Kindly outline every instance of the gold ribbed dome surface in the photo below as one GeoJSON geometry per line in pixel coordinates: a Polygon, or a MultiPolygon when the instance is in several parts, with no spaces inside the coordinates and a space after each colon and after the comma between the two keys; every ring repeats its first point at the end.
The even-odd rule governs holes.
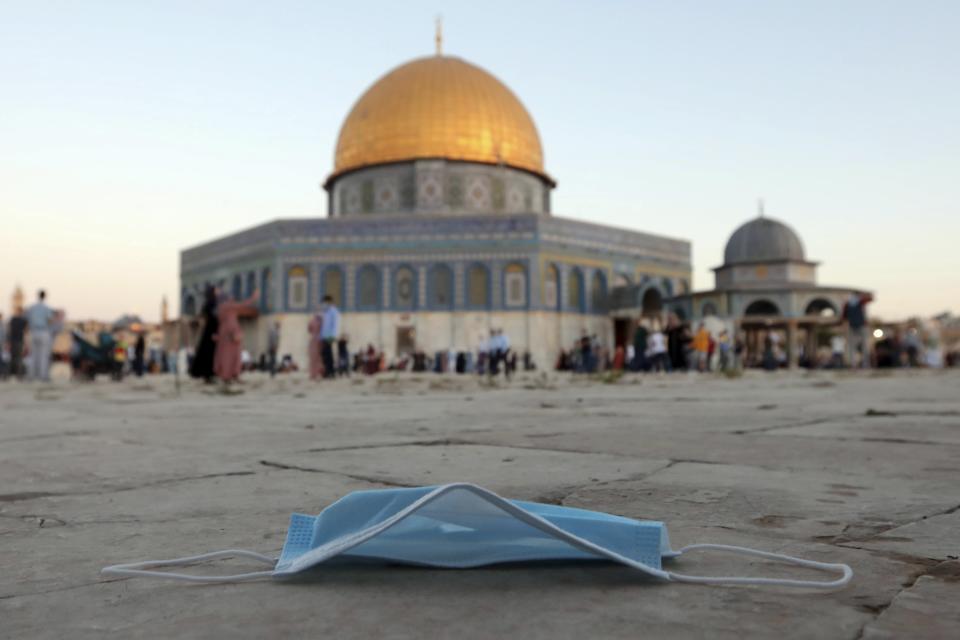
{"type": "Polygon", "coordinates": [[[392,162],[432,158],[506,165],[530,171],[546,177],[540,140],[534,122],[521,102],[503,83],[487,72],[459,58],[438,55],[414,60],[394,69],[378,80],[357,101],[343,124],[336,147],[334,176],[358,168],[392,162]]]}

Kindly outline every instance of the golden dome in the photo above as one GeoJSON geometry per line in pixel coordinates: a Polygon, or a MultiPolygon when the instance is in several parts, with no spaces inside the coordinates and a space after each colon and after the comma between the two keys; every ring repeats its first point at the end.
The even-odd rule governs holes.
{"type": "Polygon", "coordinates": [[[534,122],[521,102],[503,83],[487,72],[459,58],[436,55],[414,60],[392,70],[372,85],[353,106],[341,129],[336,149],[334,171],[331,178],[353,169],[392,162],[432,158],[506,165],[535,173],[549,180],[544,170],[541,144],[534,122]]]}

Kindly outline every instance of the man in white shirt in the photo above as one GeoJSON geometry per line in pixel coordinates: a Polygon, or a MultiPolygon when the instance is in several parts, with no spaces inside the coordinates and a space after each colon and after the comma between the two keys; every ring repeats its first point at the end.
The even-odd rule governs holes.
{"type": "Polygon", "coordinates": [[[52,342],[52,332],[55,313],[45,302],[46,295],[44,290],[40,290],[38,294],[38,302],[27,309],[25,313],[31,340],[30,369],[32,379],[36,379],[49,382],[49,376],[52,342]]]}
{"type": "Polygon", "coordinates": [[[648,345],[651,367],[651,371],[661,371],[670,372],[670,364],[667,355],[667,341],[665,335],[657,326],[649,336],[648,345]]]}
{"type": "Polygon", "coordinates": [[[326,294],[323,299],[323,316],[321,332],[321,354],[324,367],[324,378],[336,378],[336,369],[334,365],[333,349],[340,334],[340,313],[333,301],[332,296],[326,294]]]}
{"type": "Polygon", "coordinates": [[[831,367],[836,369],[843,368],[844,364],[844,355],[846,351],[846,341],[842,335],[836,334],[830,338],[831,350],[831,367]]]}
{"type": "Polygon", "coordinates": [[[489,365],[489,360],[490,344],[481,333],[479,337],[477,348],[477,363],[476,370],[479,375],[483,375],[486,369],[489,365]]]}

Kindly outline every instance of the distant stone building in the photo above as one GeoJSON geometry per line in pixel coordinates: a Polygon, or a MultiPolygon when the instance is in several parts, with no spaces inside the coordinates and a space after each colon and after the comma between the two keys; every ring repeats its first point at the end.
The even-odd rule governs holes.
{"type": "Polygon", "coordinates": [[[747,222],[734,231],[726,245],[723,264],[715,269],[715,289],[676,296],[670,303],[672,310],[695,323],[708,319],[721,319],[735,330],[744,330],[750,353],[759,353],[762,349],[759,342],[767,331],[782,331],[785,335],[786,354],[790,364],[796,366],[802,347],[806,354],[813,354],[818,348],[818,337],[838,328],[844,305],[851,295],[865,293],[865,290],[842,286],[818,285],[816,275],[818,263],[807,260],[801,239],[794,230],[782,222],[765,216],[758,217],[747,222]]]}

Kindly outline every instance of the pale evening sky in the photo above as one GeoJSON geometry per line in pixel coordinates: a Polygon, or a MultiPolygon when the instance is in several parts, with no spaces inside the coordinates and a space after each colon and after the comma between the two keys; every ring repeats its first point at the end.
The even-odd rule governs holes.
{"type": "Polygon", "coordinates": [[[331,169],[337,131],[355,99],[378,77],[403,61],[432,53],[434,15],[444,15],[445,50],[489,70],[514,90],[531,113],[541,133],[548,171],[558,180],[554,213],[692,240],[695,289],[711,288],[728,234],[756,213],[756,198],[765,197],[768,213],[799,231],[810,259],[822,261],[819,282],[875,289],[874,314],[893,318],[960,309],[960,3],[955,0],[661,1],[605,2],[322,2],[184,1],[130,2],[0,1],[0,310],[7,314],[10,291],[20,282],[31,299],[41,285],[71,317],[112,319],[126,311],[157,320],[162,294],[177,308],[179,250],[275,218],[324,216],[327,200],[319,185],[331,169]]]}

